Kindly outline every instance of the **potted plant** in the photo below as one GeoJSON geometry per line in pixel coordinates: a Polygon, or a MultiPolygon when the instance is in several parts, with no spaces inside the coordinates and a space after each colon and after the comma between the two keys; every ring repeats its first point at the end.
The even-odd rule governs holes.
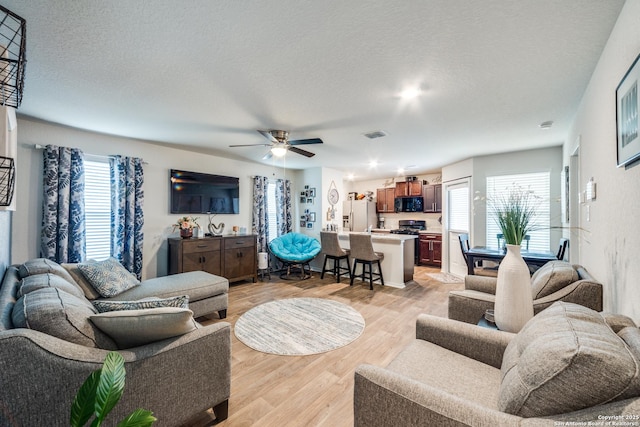
{"type": "Polygon", "coordinates": [[[504,237],[506,244],[513,245],[520,245],[527,234],[534,229],[536,210],[536,202],[538,198],[531,190],[526,189],[514,184],[503,193],[496,197],[489,200],[489,207],[495,217],[496,222],[504,237]]]}
{"type": "Polygon", "coordinates": [[[177,221],[173,226],[174,233],[176,229],[180,229],[180,236],[185,239],[193,236],[193,228],[200,227],[196,220],[199,218],[194,218],[190,216],[184,216],[177,221]]]}
{"type": "MultiPolygon", "coordinates": [[[[109,352],[106,357],[102,368],[95,371],[89,375],[77,393],[71,408],[70,421],[71,427],[82,427],[94,416],[91,427],[97,427],[101,425],[108,414],[119,401],[124,390],[126,373],[124,366],[124,358],[117,352],[109,352]]],[[[156,420],[151,411],[141,409],[137,409],[118,424],[118,427],[142,427],[151,426],[156,420]]]]}
{"type": "Polygon", "coordinates": [[[506,254],[499,266],[496,289],[494,309],[495,322],[499,329],[511,332],[518,332],[533,315],[533,300],[531,292],[529,269],[522,257],[520,251],[520,246],[524,238],[535,227],[536,205],[537,198],[532,191],[514,184],[503,193],[490,199],[488,205],[490,210],[494,215],[496,222],[502,233],[506,244],[506,254]]]}

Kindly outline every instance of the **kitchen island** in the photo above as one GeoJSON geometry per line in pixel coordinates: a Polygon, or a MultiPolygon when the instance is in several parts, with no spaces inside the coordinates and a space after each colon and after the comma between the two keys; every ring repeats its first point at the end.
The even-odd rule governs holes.
{"type": "MultiPolygon", "coordinates": [[[[410,235],[379,233],[372,233],[372,243],[374,251],[384,253],[384,258],[381,262],[381,266],[385,285],[398,288],[404,288],[406,283],[413,280],[414,264],[414,252],[415,246],[414,239],[419,237],[415,235],[410,235]]],[[[340,246],[345,249],[349,249],[349,232],[338,234],[340,246]]],[[[368,234],[366,233],[355,233],[358,234],[368,234]]]]}

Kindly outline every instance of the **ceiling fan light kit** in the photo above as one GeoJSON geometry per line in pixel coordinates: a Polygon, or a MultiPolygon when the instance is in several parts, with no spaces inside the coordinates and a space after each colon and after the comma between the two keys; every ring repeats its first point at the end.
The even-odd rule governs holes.
{"type": "Polygon", "coordinates": [[[318,138],[295,140],[288,140],[289,132],[282,130],[270,130],[268,131],[258,130],[258,132],[271,142],[268,144],[252,144],[230,145],[230,147],[263,146],[271,147],[269,152],[263,158],[263,160],[268,160],[272,155],[278,157],[283,157],[288,151],[308,157],[312,157],[316,154],[295,146],[299,145],[322,144],[322,140],[318,138]]]}
{"type": "Polygon", "coordinates": [[[283,144],[279,144],[281,145],[274,145],[271,149],[271,153],[276,157],[282,157],[286,154],[287,150],[286,146],[283,144]]]}

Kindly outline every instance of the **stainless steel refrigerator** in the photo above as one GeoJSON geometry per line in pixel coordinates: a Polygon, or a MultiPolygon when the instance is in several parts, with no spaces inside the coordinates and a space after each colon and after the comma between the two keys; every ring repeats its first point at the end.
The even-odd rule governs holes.
{"type": "Polygon", "coordinates": [[[343,227],[344,231],[354,231],[359,232],[366,231],[369,227],[373,228],[377,226],[376,202],[365,200],[348,200],[343,202],[343,227]]]}

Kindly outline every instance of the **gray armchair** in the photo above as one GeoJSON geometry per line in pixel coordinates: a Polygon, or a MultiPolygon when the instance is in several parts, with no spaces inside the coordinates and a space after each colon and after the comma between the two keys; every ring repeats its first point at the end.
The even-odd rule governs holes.
{"type": "Polygon", "coordinates": [[[552,426],[596,422],[603,416],[636,417],[640,412],[639,390],[628,385],[634,384],[640,349],[640,331],[630,318],[614,315],[606,316],[575,304],[556,303],[557,305],[534,317],[520,333],[514,334],[429,315],[419,315],[416,324],[416,338],[386,367],[360,365],[355,371],[354,402],[354,423],[355,427],[436,426],[552,426]],[[596,365],[599,375],[591,375],[596,365]]]}
{"type": "MultiPolygon", "coordinates": [[[[603,291],[601,283],[597,282],[581,265],[575,265],[562,261],[553,261],[546,264],[535,272],[531,278],[534,307],[534,315],[558,301],[571,302],[599,311],[603,310],[603,291]]],[[[497,278],[474,275],[467,275],[465,279],[465,289],[458,291],[450,291],[448,299],[448,318],[475,324],[482,318],[486,310],[494,308],[495,294],[497,278]]]]}

